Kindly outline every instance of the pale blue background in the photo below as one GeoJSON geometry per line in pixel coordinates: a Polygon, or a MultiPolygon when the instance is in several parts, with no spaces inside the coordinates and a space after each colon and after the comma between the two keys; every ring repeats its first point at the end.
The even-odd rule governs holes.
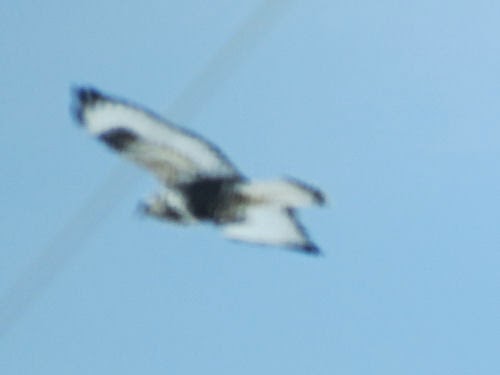
{"type": "Polygon", "coordinates": [[[227,76],[196,114],[168,112],[177,97],[261,2],[255,1],[14,1],[0,4],[0,78],[1,202],[0,293],[6,292],[116,168],[124,168],[118,158],[77,128],[69,115],[69,87],[84,82],[141,103],[214,140],[246,174],[260,178],[290,173],[323,188],[331,198],[329,208],[303,211],[301,216],[326,256],[317,259],[288,251],[231,243],[211,227],[186,229],[142,219],[134,213],[136,202],[154,190],[153,179],[139,172],[128,187],[115,183],[119,203],[81,245],[77,237],[66,244],[75,255],[0,338],[0,374],[500,374],[500,41],[500,1],[297,1],[285,8],[268,34],[249,53],[243,52],[240,67],[227,70],[227,76]]]}

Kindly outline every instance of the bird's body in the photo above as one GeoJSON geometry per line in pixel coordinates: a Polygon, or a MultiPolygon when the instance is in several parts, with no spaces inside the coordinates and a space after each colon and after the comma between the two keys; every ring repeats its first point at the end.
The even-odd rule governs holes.
{"type": "Polygon", "coordinates": [[[227,237],[237,240],[263,244],[288,246],[316,254],[319,250],[309,239],[305,231],[296,219],[295,208],[324,203],[323,193],[299,181],[290,179],[256,182],[250,181],[242,175],[219,149],[193,133],[170,123],[149,111],[124,101],[110,97],[90,88],[75,89],[75,117],[90,133],[127,158],[151,171],[163,185],[163,189],[142,204],[144,212],[157,218],[184,224],[211,222],[220,226],[227,237]]]}

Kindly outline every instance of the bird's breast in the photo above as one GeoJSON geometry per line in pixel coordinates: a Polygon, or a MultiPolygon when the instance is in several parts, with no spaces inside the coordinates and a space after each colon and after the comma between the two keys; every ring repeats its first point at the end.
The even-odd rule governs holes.
{"type": "Polygon", "coordinates": [[[239,203],[236,196],[234,187],[239,181],[239,179],[217,178],[202,178],[192,182],[183,184],[178,188],[185,196],[188,208],[195,217],[200,220],[206,220],[213,221],[217,223],[227,221],[232,217],[237,210],[235,206],[239,203]]]}

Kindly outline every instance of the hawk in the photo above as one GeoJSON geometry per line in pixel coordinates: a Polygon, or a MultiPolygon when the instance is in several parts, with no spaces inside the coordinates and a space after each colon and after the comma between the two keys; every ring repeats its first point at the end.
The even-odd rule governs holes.
{"type": "Polygon", "coordinates": [[[315,254],[319,253],[319,249],[309,238],[304,228],[297,219],[296,208],[324,204],[324,195],[318,190],[296,179],[286,178],[267,181],[253,181],[246,178],[217,147],[196,134],[173,124],[141,106],[103,93],[91,87],[79,87],[74,89],[73,113],[78,123],[94,136],[121,155],[152,172],[163,185],[160,192],[141,203],[142,212],[156,218],[181,224],[192,224],[206,222],[218,225],[228,239],[266,245],[284,246],[315,254]]]}

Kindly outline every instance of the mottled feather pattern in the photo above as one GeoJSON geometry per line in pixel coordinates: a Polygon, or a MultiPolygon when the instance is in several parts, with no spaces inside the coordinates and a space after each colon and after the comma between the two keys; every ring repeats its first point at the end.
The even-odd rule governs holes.
{"type": "Polygon", "coordinates": [[[150,111],[128,101],[115,98],[90,87],[75,88],[73,110],[75,120],[109,147],[135,163],[151,171],[159,180],[162,185],[161,191],[141,204],[144,212],[152,217],[174,223],[189,224],[208,222],[220,226],[226,236],[231,239],[265,245],[284,246],[310,253],[319,253],[319,249],[309,238],[305,229],[296,216],[295,208],[324,204],[325,198],[320,191],[301,181],[290,178],[256,182],[246,179],[216,146],[192,132],[173,124],[150,111]]]}

